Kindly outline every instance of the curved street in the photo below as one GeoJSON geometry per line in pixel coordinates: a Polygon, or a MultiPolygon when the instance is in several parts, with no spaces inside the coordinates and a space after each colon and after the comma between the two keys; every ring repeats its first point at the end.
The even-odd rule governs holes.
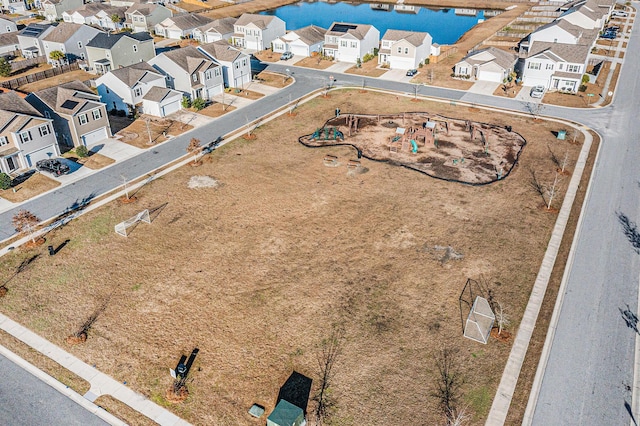
{"type": "MultiPolygon", "coordinates": [[[[640,160],[640,122],[637,118],[640,102],[637,77],[640,73],[640,56],[629,54],[625,59],[613,104],[605,108],[578,110],[545,105],[542,115],[577,121],[597,131],[603,138],[575,239],[571,258],[567,266],[566,281],[551,347],[541,377],[539,391],[531,404],[531,417],[525,420],[535,425],[577,425],[632,424],[631,411],[637,418],[637,403],[633,401],[635,350],[637,333],[628,323],[638,311],[640,261],[630,239],[640,245],[640,236],[631,224],[624,230],[620,220],[623,215],[633,222],[640,220],[640,179],[635,162],[640,160]]],[[[207,143],[279,108],[315,90],[327,86],[329,72],[291,67],[295,83],[244,108],[233,111],[200,128],[155,147],[139,155],[92,174],[83,179],[27,202],[0,215],[0,241],[13,235],[11,219],[18,209],[27,209],[42,219],[54,218],[67,210],[112,190],[122,185],[121,174],[133,179],[147,174],[159,167],[183,156],[190,139],[194,137],[207,143]]],[[[527,105],[517,100],[472,94],[455,90],[423,86],[417,86],[419,95],[527,112],[527,105]]],[[[413,94],[415,85],[342,74],[333,74],[338,78],[334,85],[377,88],[413,94]]],[[[628,53],[638,48],[638,37],[634,30],[629,41],[628,53]]],[[[287,68],[277,65],[268,65],[269,70],[285,73],[287,68]]]]}

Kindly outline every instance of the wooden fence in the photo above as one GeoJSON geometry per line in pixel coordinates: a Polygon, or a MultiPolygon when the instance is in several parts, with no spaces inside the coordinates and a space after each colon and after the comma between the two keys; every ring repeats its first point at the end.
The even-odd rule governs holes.
{"type": "Polygon", "coordinates": [[[78,62],[65,65],[43,71],[30,74],[0,83],[1,87],[14,90],[26,84],[49,78],[79,69],[78,62]]]}
{"type": "Polygon", "coordinates": [[[11,62],[12,72],[14,73],[27,68],[46,62],[46,56],[38,56],[38,57],[20,60],[11,62]]]}

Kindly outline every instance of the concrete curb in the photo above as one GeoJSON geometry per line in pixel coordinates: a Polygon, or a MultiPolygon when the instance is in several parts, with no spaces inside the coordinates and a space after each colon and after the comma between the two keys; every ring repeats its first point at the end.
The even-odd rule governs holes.
{"type": "Polygon", "coordinates": [[[489,426],[504,425],[519,376],[537,320],[546,290],[566,227],[579,185],[588,157],[592,142],[592,136],[586,132],[587,128],[583,127],[582,130],[585,135],[585,140],[576,165],[551,236],[522,319],[498,388],[485,424],[489,426]]]}
{"type": "Polygon", "coordinates": [[[0,344],[0,354],[8,359],[43,382],[50,386],[76,403],[106,422],[114,426],[127,426],[125,423],[113,415],[89,401],[74,391],[70,388],[28,362],[0,344]]]}

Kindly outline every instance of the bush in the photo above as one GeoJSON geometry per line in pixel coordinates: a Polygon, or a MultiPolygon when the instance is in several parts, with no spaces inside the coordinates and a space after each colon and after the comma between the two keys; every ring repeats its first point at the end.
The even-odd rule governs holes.
{"type": "Polygon", "coordinates": [[[364,55],[362,59],[362,62],[367,62],[373,59],[374,57],[374,55],[368,53],[364,55]]]}
{"type": "Polygon", "coordinates": [[[580,85],[578,90],[581,92],[586,92],[587,88],[587,86],[583,84],[581,85],[580,85]]]}
{"type": "Polygon", "coordinates": [[[192,104],[192,106],[197,110],[195,111],[199,111],[205,108],[206,104],[206,102],[204,99],[200,98],[195,98],[192,104]]]}
{"type": "Polygon", "coordinates": [[[8,174],[4,173],[0,173],[0,189],[5,190],[10,188],[11,186],[11,178],[8,174]]]}
{"type": "Polygon", "coordinates": [[[374,48],[373,55],[374,56],[378,56],[379,50],[379,48],[374,48]]]}
{"type": "Polygon", "coordinates": [[[46,18],[45,16],[41,15],[36,15],[35,14],[34,19],[39,20],[45,20],[46,18]]]}
{"type": "Polygon", "coordinates": [[[581,81],[583,85],[585,85],[590,82],[590,77],[586,74],[585,73],[582,77],[581,81]]]}
{"type": "Polygon", "coordinates": [[[186,96],[183,96],[181,103],[182,108],[187,109],[191,107],[191,103],[190,99],[186,96]]]}
{"type": "Polygon", "coordinates": [[[12,68],[10,63],[4,58],[0,58],[0,76],[4,77],[8,77],[10,76],[12,72],[12,68]]]}
{"type": "Polygon", "coordinates": [[[87,147],[83,145],[79,145],[75,150],[76,154],[81,158],[85,158],[87,157],[89,153],[87,147]]]}

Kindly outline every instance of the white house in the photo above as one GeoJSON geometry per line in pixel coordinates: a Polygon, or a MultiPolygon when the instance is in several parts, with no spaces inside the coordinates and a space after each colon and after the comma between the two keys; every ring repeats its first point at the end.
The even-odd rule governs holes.
{"type": "Polygon", "coordinates": [[[313,25],[291,31],[273,41],[272,44],[273,51],[280,53],[288,51],[295,55],[299,55],[307,57],[311,56],[313,52],[321,53],[327,30],[323,28],[313,25]]]}
{"type": "Polygon", "coordinates": [[[378,48],[380,40],[380,34],[378,30],[371,25],[357,24],[338,22],[334,22],[326,33],[323,51],[325,56],[333,57],[335,60],[344,62],[357,63],[358,59],[362,59],[365,54],[374,54],[374,49],[378,48]]]}
{"type": "Polygon", "coordinates": [[[98,34],[103,32],[91,26],[63,22],[58,25],[43,38],[43,45],[47,61],[55,66],[61,63],[68,63],[80,60],[85,60],[87,55],[86,45],[98,34]],[[50,53],[54,51],[59,51],[65,54],[64,60],[55,60],[50,58],[50,53]]]}
{"type": "Polygon", "coordinates": [[[28,7],[25,0],[2,0],[3,9],[13,14],[23,14],[28,11],[28,7]]]}
{"type": "Polygon", "coordinates": [[[48,21],[54,22],[58,19],[61,19],[63,12],[71,10],[75,10],[83,6],[83,0],[41,0],[41,7],[43,10],[43,14],[48,21]]]}
{"type": "Polygon", "coordinates": [[[230,45],[224,40],[217,41],[197,47],[199,50],[216,63],[222,66],[224,83],[225,87],[229,87],[242,88],[244,84],[248,84],[252,80],[250,57],[236,48],[230,45]]]}
{"type": "Polygon", "coordinates": [[[126,8],[118,7],[113,7],[107,4],[101,3],[89,3],[75,10],[65,11],[61,14],[64,22],[80,24],[95,25],[107,30],[118,30],[124,27],[123,22],[125,18],[125,12],[126,8]],[[113,17],[117,16],[119,20],[114,22],[113,17]]]}
{"type": "Polygon", "coordinates": [[[403,69],[405,70],[417,68],[424,60],[428,58],[431,52],[432,38],[429,33],[421,32],[394,30],[391,29],[386,31],[382,39],[378,56],[378,64],[386,64],[392,69],[403,69]]]}
{"type": "Polygon", "coordinates": [[[212,21],[213,20],[202,15],[194,14],[188,14],[167,18],[155,26],[154,30],[156,34],[170,39],[179,39],[189,37],[195,28],[200,27],[212,21]]]}
{"type": "Polygon", "coordinates": [[[275,16],[264,15],[245,13],[238,18],[234,25],[234,33],[232,37],[232,43],[237,46],[251,50],[260,51],[270,48],[272,41],[286,33],[285,22],[279,18],[275,16]]]}
{"type": "Polygon", "coordinates": [[[42,40],[56,28],[54,26],[47,24],[38,24],[32,23],[18,32],[18,40],[22,56],[26,58],[32,58],[45,55],[44,45],[42,40]]]}
{"type": "Polygon", "coordinates": [[[586,2],[577,4],[568,10],[562,13],[556,20],[565,20],[570,23],[585,29],[602,29],[604,21],[608,15],[605,13],[598,7],[596,2],[586,2]]]}
{"type": "Polygon", "coordinates": [[[591,46],[542,42],[531,45],[529,56],[521,64],[520,74],[522,79],[523,85],[528,86],[542,85],[549,90],[557,90],[571,92],[577,92],[586,69],[591,46]]]}
{"type": "Polygon", "coordinates": [[[225,18],[217,19],[193,30],[192,37],[201,43],[211,43],[220,40],[230,40],[234,32],[234,25],[237,20],[236,18],[227,17],[225,18]]]}
{"type": "Polygon", "coordinates": [[[15,22],[4,18],[0,18],[0,34],[8,33],[13,32],[17,32],[17,26],[15,22]]]}
{"type": "Polygon", "coordinates": [[[183,94],[179,91],[168,88],[152,87],[143,98],[142,103],[143,113],[159,117],[164,117],[172,113],[179,111],[182,107],[182,100],[183,94]]]}
{"type": "Polygon", "coordinates": [[[504,82],[514,70],[517,59],[517,55],[494,47],[490,47],[476,51],[472,51],[454,66],[454,74],[464,76],[468,75],[476,80],[500,83],[504,82]]]}
{"type": "Polygon", "coordinates": [[[216,95],[223,92],[224,87],[222,67],[211,60],[199,50],[192,46],[181,48],[161,53],[149,61],[149,64],[161,72],[166,78],[168,87],[182,92],[191,99],[199,98],[210,100],[216,95]]]}
{"type": "Polygon", "coordinates": [[[166,82],[165,76],[146,62],[141,62],[129,66],[113,70],[99,77],[96,81],[97,90],[101,100],[106,106],[108,110],[122,110],[132,114],[135,110],[136,106],[142,103],[143,98],[152,87],[166,88],[166,82]]]}

